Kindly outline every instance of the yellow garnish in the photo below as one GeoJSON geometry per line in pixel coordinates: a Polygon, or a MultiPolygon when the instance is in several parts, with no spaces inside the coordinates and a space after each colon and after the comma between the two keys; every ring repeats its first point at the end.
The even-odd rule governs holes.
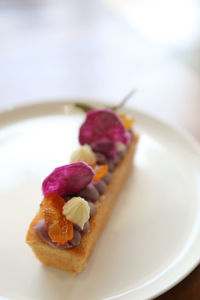
{"type": "Polygon", "coordinates": [[[120,114],[119,117],[121,120],[126,130],[129,130],[134,123],[134,122],[133,118],[125,114],[120,114]]]}

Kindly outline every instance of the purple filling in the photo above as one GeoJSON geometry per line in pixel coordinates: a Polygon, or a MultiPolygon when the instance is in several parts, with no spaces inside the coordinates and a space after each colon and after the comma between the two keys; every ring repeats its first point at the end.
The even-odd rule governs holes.
{"type": "Polygon", "coordinates": [[[96,202],[99,198],[100,196],[98,191],[92,183],[90,183],[87,187],[78,193],[77,196],[83,197],[85,199],[89,201],[96,202]]]}
{"type": "Polygon", "coordinates": [[[108,160],[107,162],[109,170],[111,173],[114,169],[116,165],[117,166],[120,162],[123,156],[125,155],[126,151],[127,150],[122,150],[124,151],[118,151],[116,154],[115,160],[114,161],[112,160],[108,160]]]}
{"type": "Polygon", "coordinates": [[[118,165],[119,161],[120,163],[121,158],[118,152],[116,155],[116,157],[114,163],[115,166],[118,165]]]}
{"type": "Polygon", "coordinates": [[[117,151],[116,143],[106,138],[98,140],[94,142],[93,142],[90,144],[94,152],[98,152],[103,154],[108,158],[112,160],[115,160],[116,155],[117,151]]]}
{"type": "Polygon", "coordinates": [[[115,166],[113,162],[113,161],[110,160],[107,162],[109,171],[112,172],[113,171],[115,166]]]}
{"type": "Polygon", "coordinates": [[[81,236],[80,232],[79,232],[76,230],[74,230],[74,235],[72,239],[73,240],[68,241],[68,242],[71,246],[72,247],[78,246],[79,245],[81,240],[81,236]]]}
{"type": "Polygon", "coordinates": [[[107,164],[107,160],[106,156],[102,153],[98,152],[94,153],[96,154],[96,160],[97,164],[101,165],[106,164],[107,164]]]}
{"type": "Polygon", "coordinates": [[[117,152],[115,161],[114,162],[115,166],[116,165],[119,163],[126,153],[127,147],[125,150],[119,151],[117,152]]]}
{"type": "Polygon", "coordinates": [[[76,230],[81,233],[87,233],[85,232],[89,231],[90,227],[90,224],[88,220],[84,225],[83,231],[78,225],[75,224],[73,225],[75,230],[76,230]]]}
{"type": "Polygon", "coordinates": [[[107,174],[101,179],[107,184],[111,181],[112,175],[110,172],[105,173],[107,174]]]}
{"type": "Polygon", "coordinates": [[[90,207],[90,218],[94,215],[95,211],[95,207],[93,203],[89,201],[88,202],[88,203],[90,207]]]}
{"type": "Polygon", "coordinates": [[[72,198],[74,196],[69,195],[65,195],[64,197],[63,195],[63,198],[66,202],[72,198]]]}
{"type": "Polygon", "coordinates": [[[43,221],[37,225],[33,227],[37,232],[42,240],[48,244],[52,247],[58,249],[69,249],[76,246],[80,244],[81,236],[80,232],[76,230],[74,230],[74,234],[73,238],[69,241],[62,245],[61,245],[57,243],[52,242],[48,234],[46,229],[45,222],[43,221]]]}
{"type": "Polygon", "coordinates": [[[84,227],[82,231],[82,233],[87,233],[85,232],[89,231],[90,227],[90,223],[88,220],[84,225],[84,227]]]}
{"type": "Polygon", "coordinates": [[[109,171],[112,172],[117,164],[121,161],[122,158],[125,154],[127,149],[121,151],[119,151],[116,153],[114,161],[113,159],[108,159],[105,154],[104,152],[104,154],[101,152],[97,152],[95,153],[96,157],[96,160],[97,164],[101,165],[106,164],[108,164],[109,171]]]}
{"type": "Polygon", "coordinates": [[[120,158],[123,158],[126,153],[126,151],[127,149],[121,151],[119,151],[118,154],[120,158]]]}
{"type": "Polygon", "coordinates": [[[94,185],[95,187],[98,191],[101,196],[104,192],[105,192],[107,187],[106,183],[102,180],[97,180],[99,181],[94,182],[94,185]]]}

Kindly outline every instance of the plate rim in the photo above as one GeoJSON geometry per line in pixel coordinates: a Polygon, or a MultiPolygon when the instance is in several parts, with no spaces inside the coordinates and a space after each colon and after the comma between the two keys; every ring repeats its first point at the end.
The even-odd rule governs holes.
{"type": "MultiPolygon", "coordinates": [[[[13,114],[18,114],[18,121],[22,120],[19,115],[22,114],[33,109],[38,110],[42,107],[44,108],[48,106],[54,107],[61,108],[65,105],[74,104],[72,103],[78,102],[90,104],[97,107],[113,104],[113,102],[104,99],[100,100],[89,98],[90,99],[82,98],[70,98],[68,99],[50,100],[29,102],[27,105],[27,103],[6,107],[0,110],[0,132],[2,128],[3,128],[17,122],[17,120],[12,120],[13,114]],[[2,124],[5,122],[1,120],[1,116],[5,119],[8,116],[9,118],[5,125],[2,124]]],[[[171,131],[169,132],[174,132],[180,136],[200,155],[200,144],[198,140],[193,137],[190,133],[180,126],[171,122],[161,118],[153,114],[140,109],[134,108],[134,105],[127,104],[121,111],[128,111],[143,118],[149,119],[151,122],[158,123],[162,126],[166,127],[171,131]]],[[[188,266],[186,266],[183,272],[165,284],[164,288],[159,289],[159,285],[157,288],[153,287],[153,290],[149,294],[144,296],[146,297],[140,299],[152,298],[156,297],[164,293],[175,286],[190,274],[200,263],[200,253],[198,258],[194,259],[193,258],[194,262],[188,266]]],[[[136,289],[129,290],[123,293],[122,294],[107,298],[104,298],[105,300],[122,298],[125,299],[130,299],[131,295],[136,289]]],[[[175,265],[181,261],[184,261],[185,255],[189,252],[190,254],[191,250],[190,248],[189,250],[180,261],[178,261],[175,265]]],[[[151,283],[146,286],[151,289],[151,283]]],[[[42,112],[40,116],[45,116],[42,112]]],[[[25,119],[23,120],[29,119],[28,115],[25,119]]],[[[200,226],[197,231],[200,232],[200,226]]],[[[49,111],[46,115],[50,115],[49,111]]],[[[65,113],[62,110],[61,114],[65,113]]],[[[169,269],[166,273],[171,271],[169,269]]],[[[198,239],[196,237],[195,241],[198,239]]],[[[160,279],[158,278],[156,281],[160,279]]],[[[53,109],[52,112],[53,115],[53,109]]]]}

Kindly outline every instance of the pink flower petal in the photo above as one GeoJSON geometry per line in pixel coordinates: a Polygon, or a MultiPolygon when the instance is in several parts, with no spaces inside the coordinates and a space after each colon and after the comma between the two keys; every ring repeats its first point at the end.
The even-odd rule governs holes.
{"type": "Polygon", "coordinates": [[[118,116],[112,110],[106,109],[100,109],[98,110],[92,110],[87,113],[86,120],[82,125],[80,129],[79,136],[79,141],[81,145],[86,144],[92,145],[91,144],[101,140],[105,139],[109,140],[113,142],[121,142],[127,145],[129,143],[130,137],[129,133],[126,130],[122,122],[118,116]]]}
{"type": "Polygon", "coordinates": [[[78,192],[85,188],[92,180],[95,174],[94,173],[93,169],[87,164],[83,162],[77,162],[71,164],[59,167],[54,170],[43,182],[42,186],[42,190],[44,195],[51,193],[56,193],[61,196],[77,193],[78,192]]]}

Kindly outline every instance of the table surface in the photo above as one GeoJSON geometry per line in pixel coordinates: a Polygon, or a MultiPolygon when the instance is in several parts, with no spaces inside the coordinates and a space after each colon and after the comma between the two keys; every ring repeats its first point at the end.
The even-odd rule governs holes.
{"type": "MultiPolygon", "coordinates": [[[[137,88],[138,92],[134,97],[131,105],[169,121],[183,128],[200,141],[200,74],[188,65],[179,57],[152,43],[141,36],[132,28],[122,18],[100,1],[49,1],[47,6],[47,1],[21,1],[1,1],[0,6],[0,34],[1,38],[0,57],[0,89],[1,93],[0,102],[0,109],[10,108],[20,104],[58,99],[76,98],[95,99],[109,99],[116,103],[132,88],[137,88]]],[[[200,265],[186,279],[157,299],[200,299],[200,265]]]]}

